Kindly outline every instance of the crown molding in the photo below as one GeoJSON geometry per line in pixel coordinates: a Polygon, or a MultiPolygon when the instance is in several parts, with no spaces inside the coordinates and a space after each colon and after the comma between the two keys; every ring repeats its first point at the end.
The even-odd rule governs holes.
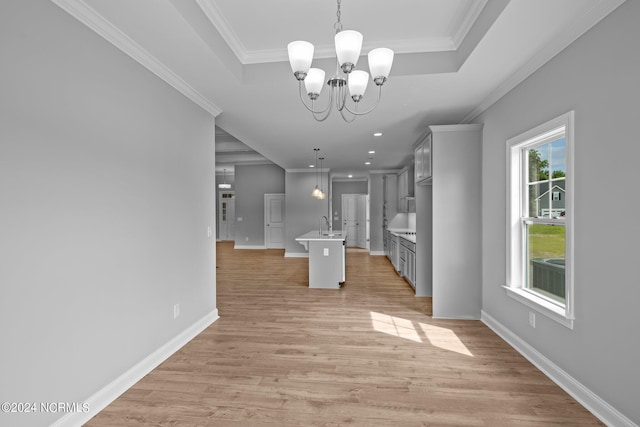
{"type": "Polygon", "coordinates": [[[566,30],[553,39],[553,42],[544,47],[531,57],[527,62],[500,85],[473,110],[462,120],[462,123],[469,123],[540,68],[614,10],[627,0],[599,0],[593,7],[586,11],[571,25],[566,28],[566,30]]]}
{"type": "Polygon", "coordinates": [[[196,2],[216,29],[227,43],[238,59],[243,64],[247,64],[247,50],[236,35],[228,21],[226,19],[214,0],[196,0],[196,2]]]}
{"type": "Polygon", "coordinates": [[[170,85],[196,104],[215,117],[221,114],[222,110],[192,87],[159,60],[130,38],[104,17],[82,0],[50,0],[55,4],[136,61],[170,85]]]}
{"type": "MultiPolygon", "coordinates": [[[[238,59],[244,65],[288,61],[288,53],[286,47],[275,49],[247,50],[220,9],[215,0],[196,0],[196,2],[213,25],[227,43],[238,59]]],[[[364,53],[382,45],[393,50],[396,54],[411,53],[430,53],[456,50],[473,25],[488,0],[477,0],[473,7],[466,15],[461,26],[453,37],[445,37],[422,39],[393,40],[372,44],[365,43],[361,49],[364,53]]],[[[335,57],[335,49],[332,43],[315,46],[314,57],[318,59],[335,57]]]]}
{"type": "Polygon", "coordinates": [[[455,50],[459,48],[464,39],[469,32],[480,15],[480,14],[486,5],[489,0],[477,0],[471,7],[466,14],[464,18],[462,23],[452,38],[452,42],[455,50]]]}
{"type": "Polygon", "coordinates": [[[327,168],[308,168],[302,169],[298,168],[295,168],[291,169],[285,169],[285,172],[288,173],[329,173],[331,169],[327,168]]]}

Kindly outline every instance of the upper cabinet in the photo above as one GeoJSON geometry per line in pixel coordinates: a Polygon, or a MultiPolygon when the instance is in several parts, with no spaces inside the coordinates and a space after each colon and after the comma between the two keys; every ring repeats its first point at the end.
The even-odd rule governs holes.
{"type": "Polygon", "coordinates": [[[397,197],[398,183],[397,185],[398,178],[395,173],[383,175],[383,226],[386,228],[388,221],[393,218],[397,212],[397,197]]]}
{"type": "Polygon", "coordinates": [[[415,148],[415,184],[428,184],[431,182],[432,172],[432,134],[430,134],[415,148]]]}
{"type": "Polygon", "coordinates": [[[410,202],[414,196],[414,181],[413,164],[404,168],[398,173],[397,192],[397,202],[398,212],[410,212],[410,202]]]}

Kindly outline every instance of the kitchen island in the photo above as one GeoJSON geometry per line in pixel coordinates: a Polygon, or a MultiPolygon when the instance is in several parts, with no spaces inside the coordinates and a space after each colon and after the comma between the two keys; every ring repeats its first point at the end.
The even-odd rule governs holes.
{"type": "Polygon", "coordinates": [[[346,232],[342,232],[322,233],[318,231],[311,231],[294,239],[307,248],[309,255],[309,288],[316,288],[339,289],[345,280],[346,262],[346,232]]]}

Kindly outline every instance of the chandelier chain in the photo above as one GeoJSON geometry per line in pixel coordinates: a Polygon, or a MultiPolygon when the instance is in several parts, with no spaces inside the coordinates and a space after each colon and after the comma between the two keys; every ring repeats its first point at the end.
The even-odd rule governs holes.
{"type": "Polygon", "coordinates": [[[337,0],[337,10],[336,14],[337,18],[337,22],[334,25],[334,29],[336,30],[336,34],[340,32],[343,28],[341,22],[341,0],[337,0]]]}

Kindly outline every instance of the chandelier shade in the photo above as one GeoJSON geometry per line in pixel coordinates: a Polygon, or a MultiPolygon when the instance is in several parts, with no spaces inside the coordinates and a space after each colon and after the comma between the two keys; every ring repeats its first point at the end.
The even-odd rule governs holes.
{"type": "Polygon", "coordinates": [[[369,52],[368,57],[371,77],[378,88],[378,97],[374,105],[367,110],[361,110],[359,106],[368,86],[369,76],[367,72],[354,69],[361,53],[363,36],[360,32],[352,30],[343,30],[341,22],[341,0],[337,0],[337,21],[334,26],[336,32],[334,40],[336,53],[336,74],[325,80],[325,71],[315,68],[310,68],[313,60],[314,47],[311,43],[304,41],[295,41],[288,44],[288,52],[290,64],[294,75],[298,81],[299,95],[302,103],[312,114],[315,120],[322,121],[327,119],[334,107],[346,122],[351,122],[358,116],[368,114],[376,108],[381,98],[382,86],[387,80],[393,63],[394,51],[387,48],[377,48],[369,52]],[[324,107],[317,108],[315,103],[319,98],[325,82],[330,88],[329,100],[324,107]],[[303,96],[302,82],[304,82],[306,94],[310,100],[310,106],[303,96]],[[349,99],[348,94],[353,102],[352,108],[346,103],[349,99]]]}
{"type": "Polygon", "coordinates": [[[369,75],[366,71],[358,70],[354,70],[349,74],[348,83],[348,87],[352,98],[355,102],[359,102],[362,97],[363,97],[367,87],[369,79],[369,75]]]}
{"type": "Polygon", "coordinates": [[[350,30],[339,31],[335,36],[335,47],[338,63],[345,73],[349,73],[356,65],[361,51],[363,39],[363,35],[355,30],[350,30]]]}
{"type": "Polygon", "coordinates": [[[371,76],[378,85],[378,80],[382,78],[384,83],[388,77],[392,66],[394,55],[393,50],[386,48],[378,48],[370,51],[368,55],[368,59],[371,76]]]}
{"type": "Polygon", "coordinates": [[[317,68],[310,68],[306,77],[304,81],[307,94],[313,100],[317,99],[321,92],[325,81],[325,71],[317,68]]]}
{"type": "Polygon", "coordinates": [[[314,45],[305,41],[295,41],[288,44],[288,53],[290,64],[294,74],[298,79],[298,75],[306,76],[308,72],[312,62],[314,51],[314,45]]]}

